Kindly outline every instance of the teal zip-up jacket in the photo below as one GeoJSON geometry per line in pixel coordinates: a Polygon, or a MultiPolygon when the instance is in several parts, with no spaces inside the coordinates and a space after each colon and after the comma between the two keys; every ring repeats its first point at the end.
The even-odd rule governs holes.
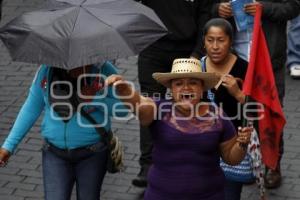
{"type": "MultiPolygon", "coordinates": [[[[2,147],[12,153],[23,138],[34,124],[44,110],[44,117],[41,126],[41,132],[44,139],[59,148],[64,149],[72,149],[86,146],[94,144],[101,140],[101,136],[96,131],[92,124],[77,112],[72,117],[66,124],[51,107],[48,99],[49,95],[49,86],[50,67],[42,64],[37,72],[30,88],[28,96],[20,111],[12,128],[2,147]]],[[[110,87],[97,91],[94,99],[90,102],[86,102],[86,104],[91,104],[83,107],[93,118],[107,130],[111,129],[111,123],[110,116],[116,116],[121,117],[127,115],[128,111],[121,101],[113,96],[113,89],[110,87]]],[[[101,66],[94,65],[92,69],[97,69],[96,74],[100,71],[102,75],[107,76],[118,73],[116,69],[110,62],[106,62],[101,66]]]]}

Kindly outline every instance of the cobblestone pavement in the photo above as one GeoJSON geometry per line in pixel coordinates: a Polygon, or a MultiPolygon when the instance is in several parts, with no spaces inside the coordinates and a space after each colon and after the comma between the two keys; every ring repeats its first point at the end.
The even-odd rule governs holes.
{"type": "MultiPolygon", "coordinates": [[[[40,119],[23,140],[16,152],[11,158],[9,163],[6,168],[0,168],[0,200],[39,200],[43,199],[43,190],[41,168],[41,155],[40,153],[42,142],[39,132],[40,119]]],[[[300,137],[299,133],[300,123],[300,80],[292,80],[288,75],[286,78],[287,84],[286,88],[285,111],[288,122],[285,129],[285,152],[282,163],[283,185],[279,189],[266,191],[270,200],[293,200],[300,199],[300,137]]],[[[27,90],[31,82],[37,66],[28,64],[12,62],[7,52],[2,43],[0,43],[0,143],[2,143],[13,123],[19,109],[26,96],[27,90]]],[[[112,175],[107,173],[103,186],[101,195],[101,199],[108,200],[131,200],[138,199],[143,190],[131,186],[131,181],[135,176],[139,169],[138,161],[139,153],[138,121],[132,119],[128,121],[113,121],[113,128],[122,140],[125,146],[125,169],[123,173],[112,175]]],[[[14,17],[24,12],[37,8],[44,0],[4,0],[3,17],[1,25],[5,23],[14,17]]],[[[117,64],[119,68],[119,72],[124,75],[127,79],[137,83],[136,56],[131,58],[118,60],[117,64]]],[[[258,191],[255,185],[244,186],[243,199],[258,200],[258,191]]],[[[72,199],[76,199],[73,194],[72,199]]]]}

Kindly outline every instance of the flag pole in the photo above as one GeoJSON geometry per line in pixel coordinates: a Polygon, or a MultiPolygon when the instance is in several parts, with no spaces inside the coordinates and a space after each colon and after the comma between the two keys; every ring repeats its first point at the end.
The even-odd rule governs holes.
{"type": "MultiPolygon", "coordinates": [[[[242,122],[242,127],[246,127],[247,125],[248,120],[247,119],[248,116],[244,116],[242,122]]],[[[245,104],[249,102],[249,95],[245,95],[245,100],[244,104],[245,104]]]]}

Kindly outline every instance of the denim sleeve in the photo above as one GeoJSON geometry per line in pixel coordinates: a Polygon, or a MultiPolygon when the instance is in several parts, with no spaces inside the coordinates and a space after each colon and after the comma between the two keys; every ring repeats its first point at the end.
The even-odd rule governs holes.
{"type": "Polygon", "coordinates": [[[42,72],[45,72],[45,66],[42,66],[38,71],[36,74],[31,86],[27,97],[20,111],[19,112],[14,124],[11,130],[2,147],[12,153],[15,149],[16,147],[27,133],[36,121],[40,115],[43,110],[44,106],[43,93],[41,86],[41,83],[43,76],[42,72]]]}

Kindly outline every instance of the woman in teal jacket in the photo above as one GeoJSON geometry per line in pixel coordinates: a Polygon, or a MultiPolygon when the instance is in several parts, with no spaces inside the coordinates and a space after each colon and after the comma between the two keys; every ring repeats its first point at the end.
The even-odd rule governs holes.
{"type": "Polygon", "coordinates": [[[111,88],[103,87],[103,80],[107,76],[117,73],[116,69],[110,62],[106,62],[102,65],[91,65],[73,69],[69,71],[53,67],[42,65],[37,72],[29,91],[28,96],[18,115],[14,125],[0,150],[0,165],[5,165],[8,159],[22,139],[30,129],[44,110],[44,116],[41,128],[41,132],[45,142],[43,149],[43,177],[44,183],[45,199],[52,200],[69,200],[74,183],[76,182],[77,194],[77,199],[91,200],[95,200],[100,198],[101,185],[106,172],[107,152],[107,148],[99,134],[91,123],[84,117],[80,115],[80,109],[82,109],[97,121],[99,126],[103,126],[108,131],[111,127],[110,117],[115,115],[120,116],[126,115],[125,108],[121,102],[113,96],[113,92],[111,88]]]}

